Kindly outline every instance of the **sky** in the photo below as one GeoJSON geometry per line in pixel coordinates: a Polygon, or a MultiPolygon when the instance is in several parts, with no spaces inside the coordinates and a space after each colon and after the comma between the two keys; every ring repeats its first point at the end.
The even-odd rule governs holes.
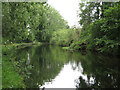
{"type": "Polygon", "coordinates": [[[79,18],[76,16],[78,15],[77,12],[79,9],[79,4],[80,0],[48,0],[48,4],[55,8],[58,12],[59,10],[59,12],[64,19],[68,22],[68,24],[70,27],[74,25],[77,27],[79,27],[79,22],[78,24],[79,18]]]}

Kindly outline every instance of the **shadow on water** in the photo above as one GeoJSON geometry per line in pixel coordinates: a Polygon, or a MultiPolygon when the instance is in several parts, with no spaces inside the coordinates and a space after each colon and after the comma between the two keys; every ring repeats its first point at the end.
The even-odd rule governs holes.
{"type": "Polygon", "coordinates": [[[100,55],[97,55],[89,52],[85,55],[80,53],[81,52],[72,52],[66,51],[61,49],[61,47],[55,46],[49,46],[45,45],[43,46],[36,46],[28,47],[16,50],[16,51],[13,56],[15,56],[13,61],[16,66],[17,64],[17,67],[21,68],[19,72],[22,75],[24,75],[24,81],[27,88],[32,88],[47,87],[51,85],[53,85],[50,87],[55,87],[56,84],[61,87],[64,85],[69,86],[67,87],[70,88],[69,85],[72,85],[73,83],[73,88],[79,89],[80,88],[118,88],[120,84],[118,84],[120,74],[118,70],[119,63],[119,59],[115,57],[108,57],[100,55]],[[19,64],[16,63],[20,62],[19,63],[19,64]]]}
{"type": "Polygon", "coordinates": [[[119,88],[120,84],[119,81],[120,77],[119,66],[119,62],[120,62],[118,58],[114,57],[110,57],[99,55],[99,56],[95,54],[90,53],[84,56],[81,56],[80,59],[83,69],[83,74],[86,74],[87,75],[87,79],[85,79],[80,76],[77,82],[75,83],[77,83],[76,88],[77,86],[77,90],[79,90],[81,88],[93,88],[91,89],[98,88],[119,88]]]}

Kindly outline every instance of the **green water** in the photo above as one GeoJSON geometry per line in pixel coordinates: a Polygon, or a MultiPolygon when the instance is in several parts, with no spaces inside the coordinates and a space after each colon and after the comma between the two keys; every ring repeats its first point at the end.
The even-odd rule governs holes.
{"type": "Polygon", "coordinates": [[[24,81],[25,87],[30,88],[44,88],[42,87],[49,88],[77,88],[75,89],[84,88],[117,88],[120,86],[119,81],[120,72],[119,71],[119,58],[111,56],[108,57],[108,56],[99,55],[88,52],[83,52],[83,53],[76,51],[68,51],[64,50],[60,47],[56,46],[43,45],[41,46],[34,46],[22,48],[16,50],[10,54],[9,58],[12,58],[11,61],[19,74],[23,77],[24,77],[24,81]]]}

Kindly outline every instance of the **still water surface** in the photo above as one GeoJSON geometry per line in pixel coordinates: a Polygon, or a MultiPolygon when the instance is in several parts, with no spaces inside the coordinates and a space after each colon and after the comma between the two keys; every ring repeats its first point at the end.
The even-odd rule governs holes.
{"type": "Polygon", "coordinates": [[[77,88],[75,89],[84,88],[118,88],[119,86],[119,77],[120,73],[118,69],[119,63],[119,59],[116,57],[111,57],[100,55],[95,54],[88,52],[80,53],[82,52],[74,51],[75,52],[63,50],[61,47],[55,46],[44,45],[42,46],[33,46],[20,49],[19,48],[16,52],[15,58],[16,61],[25,60],[25,63],[21,63],[25,70],[26,69],[27,69],[26,74],[25,80],[24,80],[26,87],[31,88],[44,88],[42,87],[49,88],[77,88]]]}

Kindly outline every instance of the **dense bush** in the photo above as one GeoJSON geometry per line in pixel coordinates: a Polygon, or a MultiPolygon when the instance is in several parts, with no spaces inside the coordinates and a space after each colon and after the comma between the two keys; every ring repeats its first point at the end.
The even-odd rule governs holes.
{"type": "MultiPolygon", "coordinates": [[[[80,23],[83,27],[82,28],[81,34],[78,42],[74,41],[74,44],[72,44],[72,48],[74,46],[75,49],[80,49],[82,45],[86,45],[87,50],[88,49],[95,50],[102,52],[105,52],[115,54],[119,54],[120,50],[120,12],[120,3],[103,3],[102,6],[99,2],[97,3],[90,3],[86,4],[86,8],[82,10],[80,11],[82,11],[80,15],[81,18],[80,23]],[[96,13],[93,14],[91,11],[96,11],[96,13]],[[93,7],[95,7],[97,8],[99,12],[93,7]],[[85,17],[84,18],[84,13],[87,16],[85,17]],[[96,16],[97,15],[100,17],[96,18],[96,16]],[[99,9],[100,8],[102,9],[99,9]],[[97,13],[99,14],[96,14],[97,13]]],[[[85,5],[83,4],[82,3],[80,7],[82,7],[85,5]]]]}
{"type": "Polygon", "coordinates": [[[119,32],[120,26],[120,13],[119,15],[120,10],[120,6],[119,4],[117,5],[113,6],[115,7],[110,7],[110,8],[105,10],[104,12],[104,16],[106,16],[100,20],[97,20],[89,26],[92,28],[89,29],[91,34],[91,36],[90,41],[89,39],[90,45],[88,45],[92,48],[93,47],[102,52],[117,52],[118,48],[119,50],[120,44],[120,30],[119,32]],[[90,46],[91,45],[93,46],[90,46]]]}
{"type": "Polygon", "coordinates": [[[73,41],[78,41],[78,40],[80,36],[80,29],[75,30],[77,29],[62,29],[55,31],[52,35],[52,37],[50,41],[51,44],[57,44],[63,46],[71,46],[69,45],[73,43],[73,41]]]}

